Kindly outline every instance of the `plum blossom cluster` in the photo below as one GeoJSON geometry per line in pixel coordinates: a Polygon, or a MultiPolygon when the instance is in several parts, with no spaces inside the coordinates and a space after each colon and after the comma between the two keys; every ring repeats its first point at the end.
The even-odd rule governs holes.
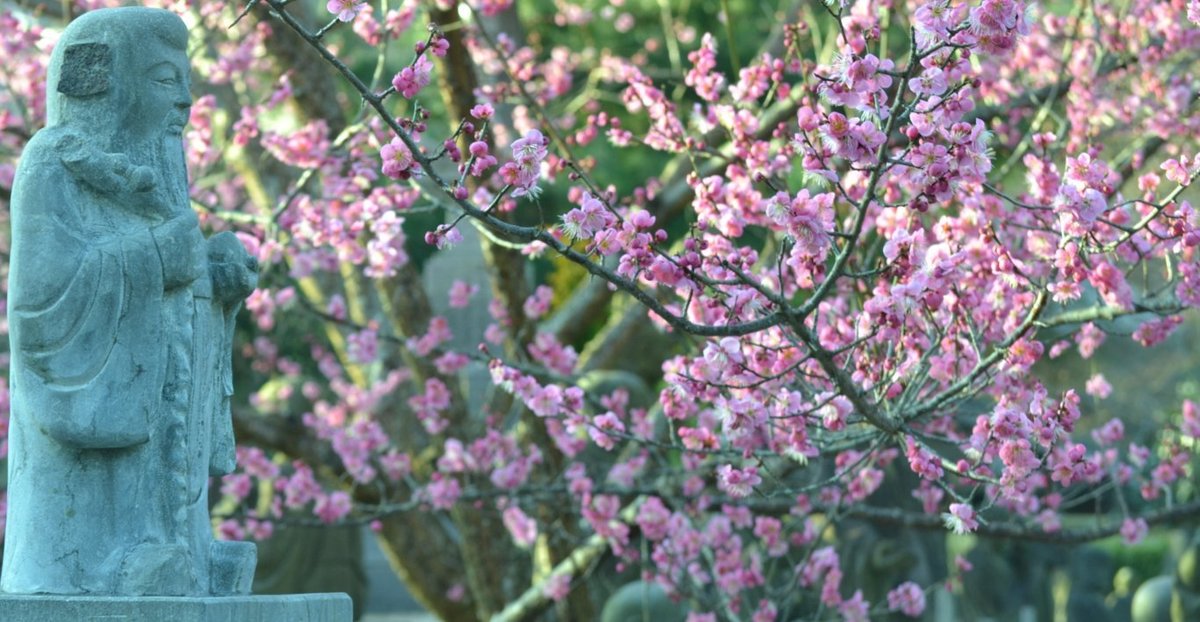
{"type": "Polygon", "coordinates": [[[515,197],[528,196],[535,199],[540,192],[539,182],[542,164],[547,156],[548,139],[535,129],[529,131],[522,137],[511,143],[512,159],[501,166],[498,172],[502,180],[513,188],[511,194],[515,197]]]}

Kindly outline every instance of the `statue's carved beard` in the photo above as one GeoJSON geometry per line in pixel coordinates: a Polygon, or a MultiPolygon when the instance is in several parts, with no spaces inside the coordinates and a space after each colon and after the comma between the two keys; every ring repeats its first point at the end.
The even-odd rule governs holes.
{"type": "Polygon", "coordinates": [[[127,155],[134,166],[148,166],[155,174],[155,192],[156,200],[161,202],[165,218],[169,218],[169,214],[175,214],[190,207],[186,161],[181,137],[165,129],[157,139],[138,141],[128,141],[118,137],[116,150],[127,155]]]}

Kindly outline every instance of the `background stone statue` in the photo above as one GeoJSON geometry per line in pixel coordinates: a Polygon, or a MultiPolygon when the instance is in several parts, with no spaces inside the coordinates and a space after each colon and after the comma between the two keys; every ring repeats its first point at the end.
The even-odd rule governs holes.
{"type": "Polygon", "coordinates": [[[164,10],[125,8],[91,11],[70,24],[54,49],[48,80],[48,124],[25,147],[13,188],[11,269],[9,285],[12,403],[8,490],[9,508],[0,591],[25,594],[201,595],[248,593],[255,561],[254,544],[213,541],[207,502],[207,478],[229,472],[235,465],[228,400],[232,390],[230,363],[233,316],[257,280],[257,264],[231,232],[204,239],[191,207],[181,138],[191,103],[186,27],[177,16],[164,10]]]}

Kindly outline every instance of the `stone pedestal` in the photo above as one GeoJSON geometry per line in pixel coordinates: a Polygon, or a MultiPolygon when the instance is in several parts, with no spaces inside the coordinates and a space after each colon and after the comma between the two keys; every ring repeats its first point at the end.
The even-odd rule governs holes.
{"type": "Polygon", "coordinates": [[[118,597],[27,595],[0,594],[0,620],[7,622],[131,622],[154,621],[187,622],[352,622],[352,602],[346,594],[323,593],[272,596],[188,597],[118,597]]]}

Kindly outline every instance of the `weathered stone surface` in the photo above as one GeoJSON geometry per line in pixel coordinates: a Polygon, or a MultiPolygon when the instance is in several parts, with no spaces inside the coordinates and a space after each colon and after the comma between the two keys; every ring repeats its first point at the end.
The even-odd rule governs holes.
{"type": "MultiPolygon", "coordinates": [[[[258,266],[231,232],[204,239],[189,200],[182,137],[191,104],[186,26],[171,12],[142,7],[90,11],[71,23],[54,49],[47,82],[48,124],[25,147],[13,187],[9,307],[12,397],[6,538],[0,590],[15,594],[201,596],[249,592],[255,560],[254,544],[214,542],[208,510],[208,480],[235,467],[230,409],[232,321],[242,301],[255,287],[258,266]]],[[[236,605],[203,605],[204,600],[174,600],[197,611],[236,605]]],[[[9,606],[46,607],[52,601],[8,599],[9,606]]],[[[90,616],[99,614],[78,603],[101,601],[65,600],[55,607],[79,606],[90,616]]],[[[95,619],[63,614],[39,619],[95,619]]],[[[140,619],[183,619],[170,614],[140,619]]]]}
{"type": "Polygon", "coordinates": [[[306,594],[282,596],[172,597],[113,597],[65,596],[0,595],[0,620],[7,622],[131,622],[154,621],[189,622],[348,622],[352,619],[350,598],[344,594],[306,594]]]}

